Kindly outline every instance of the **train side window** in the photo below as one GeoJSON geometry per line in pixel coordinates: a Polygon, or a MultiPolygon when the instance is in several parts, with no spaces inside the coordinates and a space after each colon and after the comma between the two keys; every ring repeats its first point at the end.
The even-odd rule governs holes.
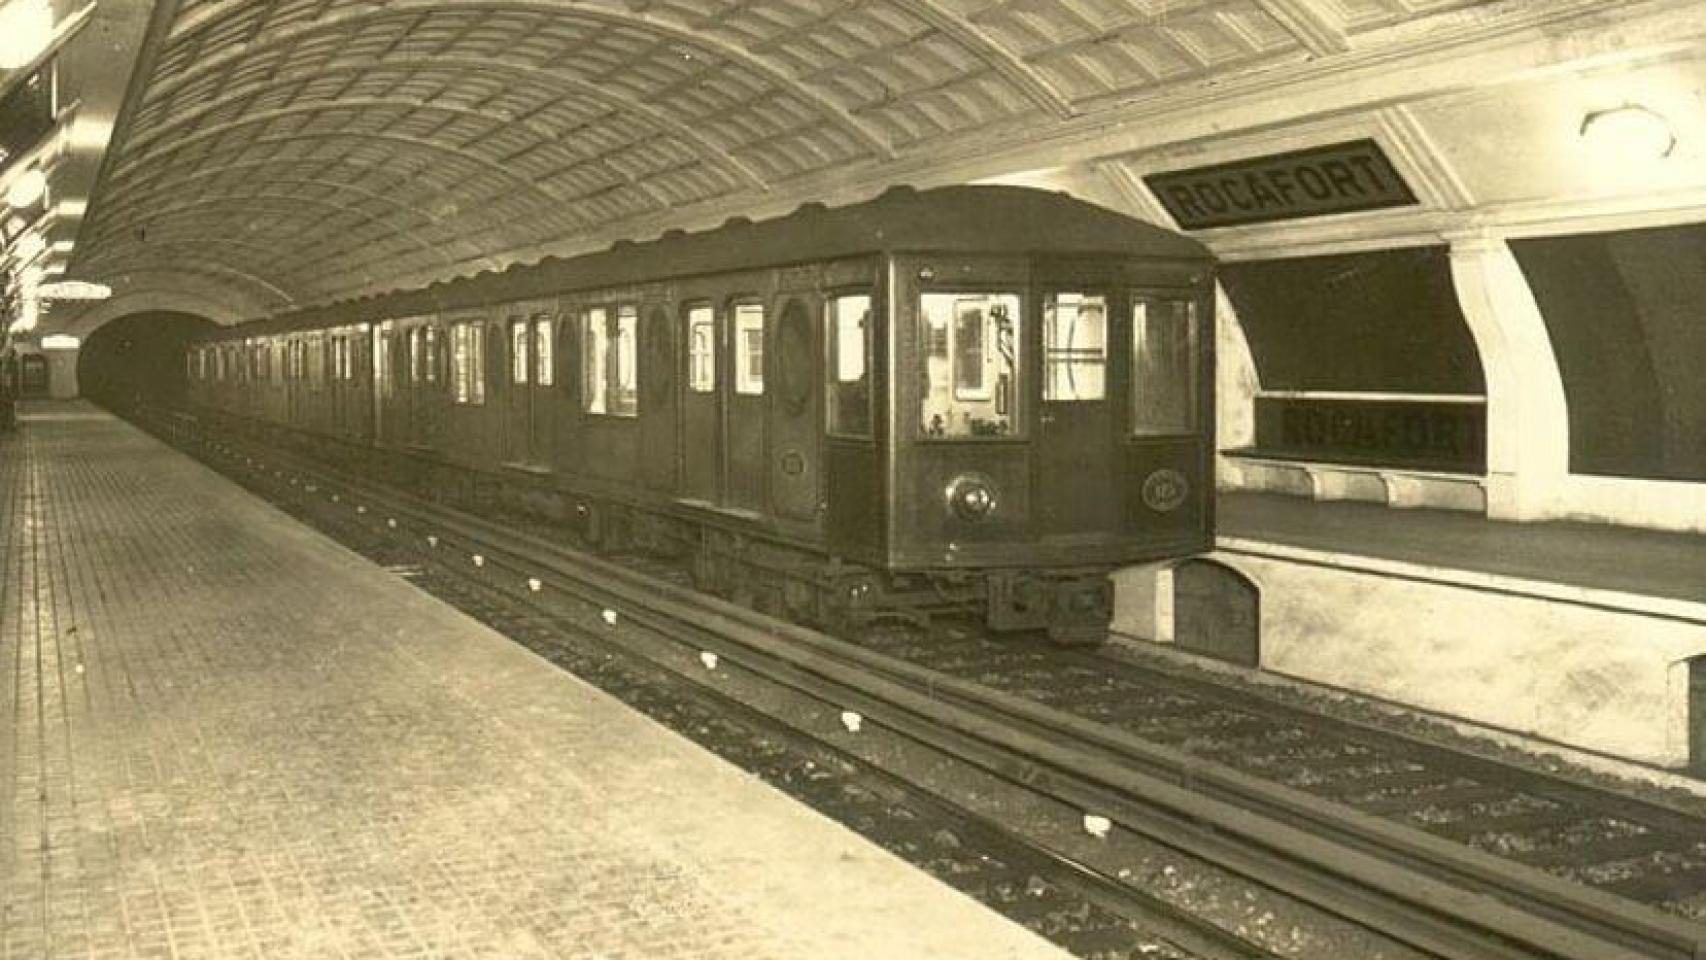
{"type": "Polygon", "coordinates": [[[741,303],[734,306],[735,361],[735,393],[743,395],[762,395],[764,391],[764,349],[765,313],[762,305],[754,303],[741,303]]]}
{"type": "Polygon", "coordinates": [[[612,396],[611,413],[618,416],[632,417],[637,415],[638,396],[638,311],[635,305],[623,305],[618,310],[615,334],[615,357],[614,370],[616,377],[612,396]]]}
{"type": "Polygon", "coordinates": [[[687,310],[687,336],[689,347],[689,390],[698,393],[708,393],[714,391],[716,384],[716,347],[714,313],[709,305],[696,305],[687,310]]]}
{"type": "Polygon", "coordinates": [[[424,328],[423,334],[424,344],[424,381],[431,383],[436,382],[439,368],[439,350],[437,326],[429,325],[424,328]]]}
{"type": "Polygon", "coordinates": [[[483,324],[465,322],[454,324],[451,329],[451,354],[453,395],[455,403],[476,405],[484,403],[485,349],[483,324]]]}
{"type": "Polygon", "coordinates": [[[583,409],[588,413],[615,416],[632,417],[637,415],[637,337],[638,317],[637,306],[623,305],[617,308],[614,315],[606,307],[591,308],[583,313],[583,409]]]}
{"type": "Polygon", "coordinates": [[[529,338],[529,330],[527,322],[523,320],[512,320],[510,326],[510,360],[512,384],[528,384],[530,367],[528,346],[529,338]]]}
{"type": "Polygon", "coordinates": [[[923,293],[920,303],[920,355],[924,366],[920,429],[927,438],[1014,437],[1022,433],[1022,421],[1018,415],[1021,331],[1021,299],[1017,293],[997,292],[923,293]]]}
{"type": "Polygon", "coordinates": [[[535,383],[542,386],[550,386],[554,384],[554,359],[552,331],[553,323],[551,319],[536,315],[533,321],[534,345],[533,351],[535,366],[535,383]]]}
{"type": "Polygon", "coordinates": [[[609,413],[606,387],[608,379],[609,341],[608,310],[602,307],[587,309],[582,315],[582,405],[585,412],[593,414],[609,413]]]}
{"type": "Polygon", "coordinates": [[[1134,298],[1132,318],[1132,434],[1138,436],[1160,436],[1190,434],[1199,431],[1199,410],[1200,330],[1194,302],[1188,300],[1139,297],[1134,298]]]}
{"type": "Polygon", "coordinates": [[[379,387],[381,397],[388,399],[394,397],[396,381],[395,361],[392,348],[395,332],[394,322],[387,320],[379,324],[378,335],[374,340],[374,351],[373,364],[379,387]]]}
{"type": "Polygon", "coordinates": [[[834,436],[868,438],[872,436],[872,393],[870,384],[871,324],[872,298],[867,294],[835,296],[826,303],[826,343],[830,353],[826,369],[830,374],[827,387],[828,432],[834,436]]]}
{"type": "Polygon", "coordinates": [[[1043,355],[1045,377],[1043,395],[1045,401],[1059,402],[1103,400],[1105,396],[1105,373],[1107,353],[1107,297],[1060,291],[1049,298],[1044,308],[1043,355]]]}

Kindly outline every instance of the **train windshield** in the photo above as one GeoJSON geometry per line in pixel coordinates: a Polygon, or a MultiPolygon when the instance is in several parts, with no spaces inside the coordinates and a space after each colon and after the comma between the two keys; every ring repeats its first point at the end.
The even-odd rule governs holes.
{"type": "Polygon", "coordinates": [[[921,351],[924,363],[924,390],[921,407],[922,434],[929,438],[1010,437],[1021,433],[1018,405],[1021,332],[1021,301],[1018,293],[998,292],[928,293],[921,295],[921,351]]]}
{"type": "Polygon", "coordinates": [[[1049,298],[1044,307],[1044,400],[1052,402],[1090,401],[1103,399],[1105,394],[1105,371],[1107,348],[1107,301],[1105,296],[1063,292],[1049,298]]]}
{"type": "Polygon", "coordinates": [[[1199,371],[1200,336],[1194,303],[1186,300],[1134,298],[1132,321],[1132,434],[1139,436],[1158,436],[1190,434],[1199,430],[1199,371]]]}

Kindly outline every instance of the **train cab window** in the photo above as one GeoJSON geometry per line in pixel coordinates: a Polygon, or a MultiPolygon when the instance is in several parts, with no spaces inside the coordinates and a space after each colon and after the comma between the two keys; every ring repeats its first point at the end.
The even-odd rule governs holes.
{"type": "Polygon", "coordinates": [[[764,350],[765,312],[762,304],[742,303],[734,306],[735,393],[745,395],[762,395],[764,391],[764,350]]]}
{"type": "Polygon", "coordinates": [[[1021,300],[1017,293],[991,292],[987,293],[926,293],[921,296],[920,316],[921,354],[924,366],[921,429],[926,438],[1016,437],[1022,430],[1019,415],[1020,330],[1021,300]]]}
{"type": "Polygon", "coordinates": [[[828,431],[833,436],[868,438],[872,435],[872,394],[870,385],[871,321],[871,297],[867,294],[836,296],[826,303],[826,343],[829,348],[827,397],[828,431]]]}
{"type": "Polygon", "coordinates": [[[637,307],[623,304],[613,314],[607,307],[592,308],[583,313],[582,355],[583,411],[593,414],[627,417],[637,416],[637,338],[638,316],[637,307]]]}
{"type": "Polygon", "coordinates": [[[690,390],[697,393],[710,393],[716,389],[716,347],[714,313],[709,305],[691,306],[687,312],[687,329],[689,370],[688,383],[690,390]]]}
{"type": "Polygon", "coordinates": [[[485,345],[482,324],[472,322],[456,323],[451,328],[451,354],[454,401],[459,404],[479,405],[485,402],[485,345]]]}
{"type": "Polygon", "coordinates": [[[1199,428],[1199,377],[1200,336],[1195,305],[1189,300],[1136,297],[1132,307],[1132,434],[1139,436],[1163,436],[1195,433],[1199,428]]]}
{"type": "Polygon", "coordinates": [[[1092,401],[1104,399],[1107,349],[1107,300],[1105,296],[1062,292],[1051,296],[1044,306],[1043,350],[1044,374],[1043,400],[1053,402],[1092,401]]]}
{"type": "Polygon", "coordinates": [[[513,384],[525,384],[529,382],[530,359],[528,346],[529,338],[529,328],[526,321],[517,320],[511,322],[510,329],[511,334],[510,343],[511,350],[510,361],[513,384]]]}
{"type": "Polygon", "coordinates": [[[533,321],[533,333],[534,383],[543,386],[550,386],[554,384],[553,322],[547,318],[536,316],[533,321]]]}

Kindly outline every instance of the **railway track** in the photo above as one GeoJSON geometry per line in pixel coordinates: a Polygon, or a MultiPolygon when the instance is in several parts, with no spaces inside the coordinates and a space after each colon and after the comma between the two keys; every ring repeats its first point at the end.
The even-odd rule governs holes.
{"type": "MultiPolygon", "coordinates": [[[[1145,688],[1133,672],[1107,681],[1107,667],[1011,644],[993,652],[975,635],[958,646],[895,634],[873,637],[869,646],[838,640],[717,601],[649,573],[563,549],[548,539],[372,486],[277,453],[219,442],[212,449],[402,545],[552,619],[552,626],[606,639],[663,671],[703,686],[897,778],[929,790],[959,815],[1019,837],[1039,855],[1078,873],[1100,901],[1161,917],[1197,955],[1535,957],[1603,960],[1706,957],[1706,928],[1684,916],[1577,881],[1561,863],[1523,863],[1435,831],[1399,798],[1410,786],[1425,795],[1446,761],[1396,760],[1363,743],[1336,750],[1299,721],[1224,702],[1172,679],[1145,688]],[[1206,863],[1259,891],[1278,891],[1353,929],[1378,933],[1354,952],[1321,953],[1321,944],[1258,944],[1229,927],[1185,916],[1164,896],[1139,889],[1159,879],[1131,865],[1156,863],[1157,851],[1206,863]],[[1315,783],[1275,783],[1274,769],[1302,760],[1300,768],[1333,771],[1315,783]],[[1137,700],[1160,706],[1145,724],[1118,709],[1137,700]],[[1103,683],[1106,697],[1083,700],[1080,683],[1103,683]]],[[[1496,803],[1514,787],[1500,777],[1451,775],[1443,788],[1457,801],[1496,803]]],[[[1656,808],[1660,837],[1699,840],[1698,824],[1684,813],[1656,808]]],[[[1545,807],[1517,807],[1486,817],[1550,825],[1545,807]]],[[[1588,814],[1606,815],[1582,788],[1570,788],[1588,814]]],[[[1635,801],[1601,798],[1626,820],[1635,801]]]]}

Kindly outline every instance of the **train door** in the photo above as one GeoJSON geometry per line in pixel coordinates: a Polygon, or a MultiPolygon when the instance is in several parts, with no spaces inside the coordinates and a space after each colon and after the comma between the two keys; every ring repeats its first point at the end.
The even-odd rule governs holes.
{"type": "Polygon", "coordinates": [[[509,371],[505,387],[504,460],[511,463],[531,463],[532,421],[532,353],[530,324],[522,313],[507,318],[508,344],[507,354],[509,371]]]}
{"type": "Polygon", "coordinates": [[[349,387],[352,428],[356,435],[365,439],[373,439],[379,405],[376,401],[377,384],[375,353],[368,337],[363,335],[369,331],[364,323],[357,327],[349,337],[351,380],[349,387]]]}
{"type": "Polygon", "coordinates": [[[348,374],[346,367],[349,359],[348,340],[342,332],[334,332],[329,336],[330,369],[329,373],[330,387],[331,422],[335,432],[343,432],[348,430],[347,407],[344,395],[344,384],[348,374]]]}
{"type": "Polygon", "coordinates": [[[422,328],[419,324],[412,324],[399,331],[398,348],[401,352],[398,365],[398,398],[394,406],[392,430],[396,441],[405,444],[417,443],[419,439],[419,430],[416,413],[418,395],[423,387],[421,338],[422,328]]]}
{"type": "Polygon", "coordinates": [[[293,338],[285,338],[285,421],[299,426],[302,421],[302,385],[299,380],[302,375],[302,364],[299,359],[302,354],[302,340],[293,338]]]}
{"type": "Polygon", "coordinates": [[[767,312],[764,304],[753,300],[738,300],[730,305],[726,327],[729,335],[724,344],[729,376],[722,378],[724,444],[722,448],[723,505],[736,509],[758,512],[764,508],[767,466],[766,445],[766,381],[765,349],[768,333],[767,312]]]}
{"type": "Polygon", "coordinates": [[[551,401],[557,377],[553,318],[549,314],[520,312],[507,320],[509,373],[505,403],[505,460],[514,463],[549,465],[552,459],[551,426],[551,401]]]}
{"type": "Polygon", "coordinates": [[[554,456],[553,432],[555,415],[553,399],[558,378],[556,342],[556,319],[551,313],[537,312],[530,317],[532,381],[530,387],[529,423],[530,427],[529,462],[544,465],[553,464],[554,456]]]}
{"type": "Polygon", "coordinates": [[[639,333],[640,360],[638,373],[640,378],[640,466],[642,480],[647,489],[669,494],[676,492],[678,471],[677,443],[677,404],[675,348],[676,330],[669,308],[661,304],[651,304],[643,307],[639,333]]]}
{"type": "Polygon", "coordinates": [[[680,316],[683,343],[680,403],[681,431],[681,494],[683,498],[710,503],[721,503],[722,471],[720,453],[723,447],[722,389],[719,385],[720,373],[727,369],[719,360],[721,338],[715,309],[709,302],[685,304],[680,316]]]}
{"type": "Polygon", "coordinates": [[[395,395],[394,345],[396,333],[394,321],[386,320],[374,326],[371,333],[371,393],[373,438],[378,443],[390,443],[396,438],[392,435],[397,425],[393,422],[392,411],[395,395]]]}
{"type": "Polygon", "coordinates": [[[421,328],[422,380],[413,393],[415,403],[416,443],[435,448],[439,443],[447,398],[443,335],[435,319],[431,320],[421,328]]]}
{"type": "Polygon", "coordinates": [[[1035,445],[1033,489],[1038,534],[1095,533],[1111,529],[1115,519],[1113,402],[1108,387],[1108,348],[1113,312],[1108,294],[1092,290],[1059,290],[1045,295],[1041,312],[1041,399],[1035,445]]]}
{"type": "Polygon", "coordinates": [[[814,522],[818,518],[821,438],[818,385],[821,381],[818,314],[821,309],[813,296],[789,296],[780,302],[772,330],[771,401],[769,405],[767,479],[770,512],[775,516],[814,522]]]}

